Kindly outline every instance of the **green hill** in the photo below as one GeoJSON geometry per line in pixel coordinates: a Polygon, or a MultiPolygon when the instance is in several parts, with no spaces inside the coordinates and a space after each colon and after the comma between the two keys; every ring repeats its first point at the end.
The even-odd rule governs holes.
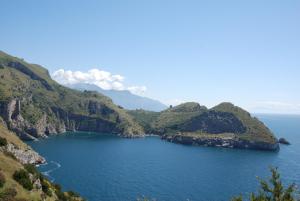
{"type": "Polygon", "coordinates": [[[0,114],[7,123],[9,128],[14,131],[21,137],[25,139],[30,139],[54,133],[58,133],[70,130],[94,131],[99,132],[111,132],[129,137],[133,137],[143,135],[143,128],[136,123],[125,111],[117,106],[107,97],[95,92],[86,91],[82,92],[70,89],[60,85],[51,79],[47,70],[39,65],[34,64],[30,64],[21,59],[9,55],[0,51],[0,114]]]}
{"type": "Polygon", "coordinates": [[[210,109],[207,108],[196,103],[188,102],[160,112],[150,112],[139,110],[128,111],[145,130],[154,134],[162,135],[162,138],[170,141],[187,144],[195,144],[211,146],[216,146],[259,149],[274,150],[278,150],[279,148],[277,140],[270,130],[260,121],[256,118],[251,116],[248,112],[230,103],[222,103],[210,109]]]}

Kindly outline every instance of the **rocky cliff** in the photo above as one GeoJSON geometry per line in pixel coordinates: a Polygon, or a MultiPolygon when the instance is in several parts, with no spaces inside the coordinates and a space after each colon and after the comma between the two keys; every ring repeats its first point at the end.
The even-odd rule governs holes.
{"type": "Polygon", "coordinates": [[[28,63],[19,58],[13,57],[0,51],[0,62],[1,66],[0,71],[0,115],[5,121],[8,127],[23,139],[29,140],[41,137],[45,137],[50,134],[55,134],[67,131],[73,131],[77,130],[84,131],[90,131],[110,133],[115,133],[127,137],[135,137],[144,135],[144,129],[138,124],[121,108],[117,106],[108,98],[99,93],[86,91],[81,92],[64,87],[60,85],[51,79],[47,70],[38,65],[28,63]]]}

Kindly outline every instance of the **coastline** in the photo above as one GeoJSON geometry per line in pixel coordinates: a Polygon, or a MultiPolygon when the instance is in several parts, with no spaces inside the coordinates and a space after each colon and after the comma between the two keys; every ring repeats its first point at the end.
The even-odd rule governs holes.
{"type": "Polygon", "coordinates": [[[228,148],[239,149],[250,149],[254,150],[271,151],[275,151],[275,152],[280,150],[280,147],[278,142],[274,143],[275,144],[259,141],[250,141],[242,139],[234,135],[223,136],[221,135],[219,136],[215,135],[211,136],[211,137],[198,135],[198,136],[193,135],[193,136],[178,134],[174,134],[176,135],[163,135],[162,134],[161,139],[169,142],[187,145],[203,146],[216,147],[228,148]]]}

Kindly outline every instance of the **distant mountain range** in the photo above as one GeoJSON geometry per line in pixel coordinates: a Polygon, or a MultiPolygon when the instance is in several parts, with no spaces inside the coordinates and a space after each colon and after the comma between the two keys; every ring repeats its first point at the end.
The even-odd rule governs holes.
{"type": "Polygon", "coordinates": [[[68,87],[82,91],[87,90],[92,91],[96,91],[102,94],[111,98],[115,104],[119,105],[124,108],[130,110],[140,109],[159,112],[160,111],[167,109],[167,106],[160,102],[149,98],[140,96],[133,94],[129,91],[125,90],[120,91],[114,90],[105,90],[95,85],[91,84],[80,83],[78,84],[67,85],[67,88],[68,87]]]}

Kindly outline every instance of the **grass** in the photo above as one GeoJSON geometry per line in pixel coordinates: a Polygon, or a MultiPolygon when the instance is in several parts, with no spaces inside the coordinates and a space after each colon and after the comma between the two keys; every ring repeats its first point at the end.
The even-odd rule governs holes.
{"type": "Polygon", "coordinates": [[[244,134],[240,135],[240,138],[247,140],[251,140],[260,141],[271,143],[276,143],[276,139],[273,133],[260,121],[256,118],[255,117],[251,117],[250,113],[249,113],[241,108],[233,105],[234,104],[228,103],[222,103],[211,109],[214,110],[224,112],[228,112],[232,113],[246,126],[247,130],[244,134]]]}

